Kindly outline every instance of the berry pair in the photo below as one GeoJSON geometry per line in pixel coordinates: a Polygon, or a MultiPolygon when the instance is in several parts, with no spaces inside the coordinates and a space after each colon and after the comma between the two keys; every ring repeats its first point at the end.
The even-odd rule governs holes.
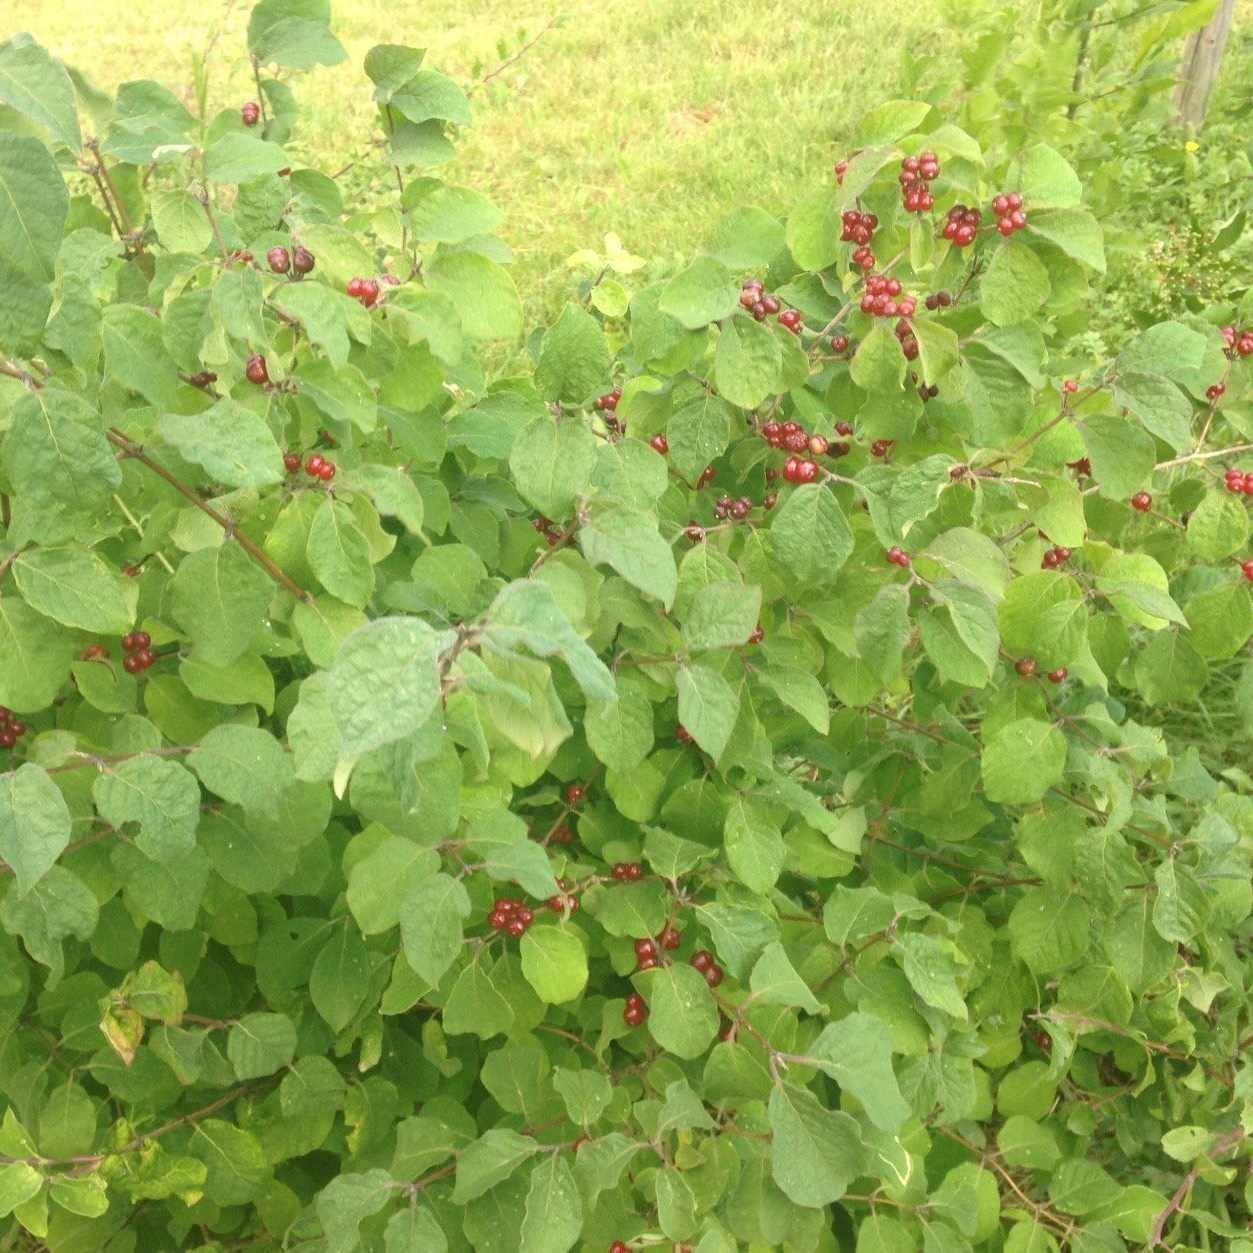
{"type": "Polygon", "coordinates": [[[291,271],[298,275],[306,275],[314,269],[316,262],[312,253],[302,246],[297,246],[293,252],[283,246],[276,246],[267,251],[267,261],[273,273],[285,274],[291,271]]]}
{"type": "Polygon", "coordinates": [[[0,706],[0,748],[10,749],[16,746],[18,740],[26,734],[28,729],[26,724],[6,707],[0,706]]]}
{"type": "Polygon", "coordinates": [[[1027,217],[1023,207],[1023,198],[1017,193],[999,194],[993,201],[992,207],[997,219],[997,229],[1001,235],[1007,237],[1020,230],[1025,229],[1027,222],[1027,217]]]}
{"type": "Polygon", "coordinates": [[[860,302],[860,309],[871,316],[896,317],[912,317],[916,310],[916,301],[912,296],[904,295],[900,280],[880,275],[867,276],[865,287],[865,291],[860,302]]]}
{"type": "Polygon", "coordinates": [[[887,550],[886,558],[889,563],[897,565],[903,568],[908,568],[910,564],[910,557],[900,546],[893,546],[887,550]]]}
{"type": "Polygon", "coordinates": [[[647,1020],[649,1013],[647,1005],[643,997],[637,993],[632,993],[627,996],[623,1016],[624,1021],[628,1026],[635,1027],[640,1026],[647,1020]]]}
{"type": "Polygon", "coordinates": [[[707,983],[711,988],[715,988],[723,981],[724,971],[718,964],[714,956],[710,951],[701,949],[693,953],[690,959],[690,964],[705,977],[707,983]]]}
{"type": "Polygon", "coordinates": [[[895,441],[890,439],[880,439],[873,442],[870,449],[872,456],[879,458],[887,456],[891,450],[895,441]]]}
{"type": "Polygon", "coordinates": [[[841,241],[852,242],[862,245],[870,245],[879,222],[877,215],[870,213],[863,213],[856,210],[845,210],[842,215],[842,228],[841,241]]]}
{"type": "Polygon", "coordinates": [[[1065,564],[1072,555],[1072,549],[1062,546],[1055,546],[1046,551],[1042,559],[1041,568],[1046,569],[1055,569],[1065,564]]]}
{"type": "Polygon", "coordinates": [[[346,286],[346,294],[350,297],[359,301],[363,307],[369,309],[377,303],[380,293],[380,284],[376,279],[357,276],[350,279],[346,286]]]}
{"type": "Polygon", "coordinates": [[[1232,468],[1225,471],[1225,486],[1228,491],[1235,494],[1253,495],[1253,472],[1242,472],[1237,469],[1232,468]]]}
{"type": "Polygon", "coordinates": [[[518,900],[511,898],[497,898],[488,917],[488,923],[495,930],[519,938],[526,933],[534,918],[533,911],[518,900]]]}
{"type": "Polygon", "coordinates": [[[912,326],[908,320],[901,318],[894,327],[894,332],[901,346],[903,354],[907,360],[914,360],[918,357],[920,350],[919,344],[913,332],[912,326]]]}
{"type": "MultiPolygon", "coordinates": [[[[311,477],[319,479],[324,482],[329,482],[335,477],[337,470],[336,464],[326,459],[317,453],[312,453],[304,464],[305,472],[311,477]]],[[[285,465],[287,461],[285,456],[285,465]]]]}
{"type": "Polygon", "coordinates": [[[876,263],[876,257],[873,251],[867,246],[861,246],[852,253],[852,263],[864,271],[872,270],[876,263]]]}
{"type": "Polygon", "coordinates": [[[714,506],[714,513],[717,518],[724,519],[745,520],[752,508],[752,501],[746,497],[733,499],[728,496],[723,496],[718,499],[714,506]]]}
{"type": "Polygon", "coordinates": [[[643,876],[643,869],[640,862],[619,862],[614,864],[611,871],[612,877],[616,880],[626,882],[632,882],[640,880],[643,876]]]}
{"type": "Polygon", "coordinates": [[[561,892],[550,897],[547,902],[548,906],[553,912],[562,913],[575,913],[579,908],[579,899],[569,891],[570,886],[565,878],[558,878],[557,882],[561,892]]]}
{"type": "Polygon", "coordinates": [[[942,233],[944,238],[960,248],[968,247],[974,242],[981,220],[981,214],[979,210],[960,203],[954,205],[949,211],[942,233]]]}
{"type": "Polygon", "coordinates": [[[593,403],[594,409],[601,412],[612,412],[616,410],[622,394],[621,388],[615,388],[609,392],[598,397],[593,403]]]}
{"type": "Polygon", "coordinates": [[[1232,325],[1221,327],[1228,356],[1253,357],[1253,328],[1238,330],[1232,325]]]}
{"type": "Polygon", "coordinates": [[[929,310],[934,310],[938,308],[946,308],[951,306],[952,302],[952,295],[946,290],[943,290],[930,294],[925,299],[925,307],[929,310]]]}
{"type": "Polygon", "coordinates": [[[798,458],[793,456],[788,458],[783,467],[783,476],[786,481],[799,484],[813,483],[819,477],[820,469],[817,463],[807,458],[798,458]]]}
{"type": "Polygon", "coordinates": [[[137,631],[125,635],[120,642],[126,655],[123,661],[123,668],[128,674],[136,675],[149,668],[155,663],[156,658],[151,649],[151,637],[146,631],[137,631]]]}

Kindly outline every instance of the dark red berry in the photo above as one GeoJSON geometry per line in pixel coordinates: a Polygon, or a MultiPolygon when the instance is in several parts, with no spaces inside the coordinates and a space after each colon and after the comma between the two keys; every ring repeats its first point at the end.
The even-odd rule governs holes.
{"type": "Polygon", "coordinates": [[[724,972],[722,968],[715,964],[703,971],[707,984],[712,988],[717,987],[723,980],[724,976],[724,972]]]}
{"type": "Polygon", "coordinates": [[[1063,683],[1068,675],[1067,667],[1060,667],[1047,673],[1047,677],[1050,682],[1056,685],[1063,683]]]}
{"type": "Polygon", "coordinates": [[[647,938],[634,940],[634,950],[638,958],[653,957],[657,957],[657,949],[654,940],[647,938]]]}
{"type": "Polygon", "coordinates": [[[94,643],[84,648],[80,655],[80,659],[84,661],[92,661],[105,660],[110,656],[108,648],[104,644],[94,643]]]}
{"type": "Polygon", "coordinates": [[[241,120],[245,126],[251,127],[255,126],[260,119],[261,115],[261,111],[259,103],[255,101],[247,101],[241,108],[241,120]]]}
{"type": "Polygon", "coordinates": [[[690,963],[694,968],[703,973],[712,967],[715,963],[714,955],[708,950],[701,949],[693,953],[690,959],[690,963]]]}
{"type": "Polygon", "coordinates": [[[677,725],[675,732],[675,738],[678,743],[686,745],[693,743],[693,738],[683,725],[677,725]]]}
{"type": "Polygon", "coordinates": [[[1131,506],[1138,511],[1143,512],[1147,512],[1151,510],[1152,506],[1152,498],[1150,494],[1146,492],[1139,492],[1134,495],[1130,501],[1131,506]]]}
{"type": "Polygon", "coordinates": [[[267,261],[271,270],[275,273],[285,274],[291,269],[292,261],[291,255],[287,248],[282,246],[276,246],[267,251],[267,261]]]}
{"type": "Polygon", "coordinates": [[[145,668],[140,660],[141,654],[133,653],[126,656],[123,661],[123,666],[127,673],[134,675],[139,673],[145,668]]]}
{"type": "Polygon", "coordinates": [[[315,268],[316,262],[314,254],[303,246],[296,246],[292,256],[292,267],[295,273],[302,275],[308,274],[315,268]]]}
{"type": "Polygon", "coordinates": [[[664,949],[672,951],[678,948],[681,942],[681,934],[672,924],[668,923],[658,935],[657,941],[664,949]]]}
{"type": "Polygon", "coordinates": [[[669,449],[667,436],[663,433],[658,433],[651,438],[650,443],[651,447],[657,452],[662,455],[668,454],[669,449]]]}
{"type": "Polygon", "coordinates": [[[578,806],[583,800],[585,796],[585,789],[583,785],[576,783],[570,783],[565,790],[565,796],[566,802],[569,806],[574,807],[578,806]]]}
{"type": "Polygon", "coordinates": [[[1034,657],[1026,657],[1018,660],[1015,664],[1015,668],[1018,674],[1024,678],[1033,676],[1036,672],[1037,668],[1037,663],[1034,657]]]}
{"type": "Polygon", "coordinates": [[[294,473],[299,471],[302,462],[301,455],[296,452],[289,452],[283,455],[284,466],[288,473],[294,473]]]}
{"type": "Polygon", "coordinates": [[[266,358],[260,354],[255,354],[247,360],[245,372],[247,379],[254,384],[259,386],[268,384],[270,380],[266,358]]]}

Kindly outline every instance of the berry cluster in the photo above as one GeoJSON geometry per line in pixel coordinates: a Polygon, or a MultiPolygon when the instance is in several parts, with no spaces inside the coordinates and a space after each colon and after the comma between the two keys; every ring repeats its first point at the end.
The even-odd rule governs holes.
{"type": "Polygon", "coordinates": [[[261,117],[261,111],[260,104],[255,101],[248,101],[242,105],[240,113],[243,124],[248,127],[252,127],[256,125],[261,117]]]}
{"type": "Polygon", "coordinates": [[[266,358],[260,354],[255,354],[248,359],[245,369],[247,380],[258,386],[267,386],[270,382],[266,358]]]}
{"type": "Polygon", "coordinates": [[[845,242],[853,242],[859,245],[852,255],[852,262],[863,270],[869,270],[874,267],[876,260],[875,255],[869,246],[878,225],[878,217],[871,213],[864,213],[854,210],[846,210],[842,216],[843,225],[841,239],[845,242]]]}
{"type": "Polygon", "coordinates": [[[777,297],[766,292],[762,281],[758,279],[748,279],[742,285],[739,301],[741,306],[750,312],[756,321],[763,322],[769,316],[777,315],[779,324],[795,334],[800,334],[803,326],[803,319],[799,310],[783,306],[777,297]]]}
{"type": "Polygon", "coordinates": [[[1046,569],[1055,569],[1065,564],[1070,558],[1072,554],[1072,549],[1062,546],[1055,546],[1046,551],[1042,559],[1041,568],[1046,569]]]}
{"type": "Polygon", "coordinates": [[[946,290],[943,290],[930,294],[926,297],[924,302],[926,309],[933,311],[939,308],[946,308],[951,306],[953,298],[951,294],[946,290]]]}
{"type": "Polygon", "coordinates": [[[127,673],[134,675],[140,673],[155,664],[156,657],[151,650],[151,639],[149,633],[142,631],[137,631],[128,634],[122,638],[121,645],[126,655],[123,661],[123,667],[127,673]]]}
{"type": "Polygon", "coordinates": [[[1224,384],[1220,383],[1216,383],[1206,388],[1206,397],[1211,401],[1217,401],[1225,394],[1226,388],[1224,384]]]}
{"type": "Polygon", "coordinates": [[[904,206],[907,212],[927,212],[934,207],[934,196],[926,185],[940,176],[940,167],[936,153],[925,152],[917,156],[907,156],[902,160],[899,178],[904,206]]]}
{"type": "Polygon", "coordinates": [[[722,519],[745,520],[752,508],[752,502],[747,496],[734,499],[728,496],[718,498],[714,506],[714,513],[717,518],[722,519]]]}
{"type": "MultiPolygon", "coordinates": [[[[336,464],[317,453],[312,453],[304,463],[305,472],[311,477],[328,483],[335,477],[337,470],[336,464]]],[[[284,455],[284,465],[291,474],[299,470],[301,463],[299,454],[290,452],[284,455]]]]}
{"type": "Polygon", "coordinates": [[[1007,237],[1020,230],[1025,229],[1028,221],[1023,206],[1023,198],[1017,193],[999,194],[993,201],[992,207],[997,219],[997,228],[1000,234],[1007,237]]]}
{"type": "Polygon", "coordinates": [[[627,998],[623,1014],[624,1021],[628,1026],[635,1027],[640,1026],[647,1020],[649,1013],[647,1005],[643,997],[637,993],[630,993],[627,998]]]}
{"type": "Polygon", "coordinates": [[[817,463],[807,458],[798,458],[793,456],[788,458],[783,467],[783,476],[786,481],[798,484],[805,484],[814,482],[819,477],[820,469],[817,463]]]}
{"type": "MultiPolygon", "coordinates": [[[[847,443],[833,442],[818,433],[810,434],[799,423],[790,420],[782,423],[771,420],[762,425],[761,432],[763,438],[774,447],[781,448],[794,453],[808,453],[814,456],[830,455],[834,457],[844,456],[850,451],[847,443]]],[[[839,434],[851,435],[853,429],[849,423],[838,423],[836,429],[839,434]]]]}
{"type": "Polygon", "coordinates": [[[312,271],[315,267],[316,261],[313,254],[302,246],[297,246],[292,252],[282,245],[271,248],[267,253],[267,262],[272,272],[279,274],[286,274],[290,271],[302,276],[312,271]]]}
{"type": "Polygon", "coordinates": [[[1233,326],[1229,325],[1221,328],[1225,342],[1227,355],[1232,358],[1236,356],[1245,357],[1253,356],[1253,328],[1247,328],[1238,330],[1233,326]]]}
{"type": "Polygon", "coordinates": [[[6,707],[0,706],[0,748],[10,749],[14,747],[19,739],[27,733],[27,725],[15,715],[6,707]]]}
{"type": "Polygon", "coordinates": [[[681,942],[681,934],[671,923],[667,923],[654,939],[649,938],[639,939],[633,942],[639,970],[644,970],[656,967],[660,963],[659,948],[671,951],[678,948],[681,942]]]}
{"type": "Polygon", "coordinates": [[[593,404],[594,409],[600,412],[612,412],[616,410],[622,395],[621,389],[616,387],[613,390],[596,398],[593,404]]]}
{"type": "Polygon", "coordinates": [[[614,864],[611,871],[612,877],[616,880],[626,882],[632,882],[640,880],[643,876],[643,869],[640,862],[619,862],[614,864]]]}
{"type": "Polygon", "coordinates": [[[899,280],[881,275],[867,276],[864,293],[860,302],[860,309],[871,316],[898,317],[908,318],[914,315],[917,303],[914,297],[902,294],[902,286],[899,280]]]}
{"type": "Polygon", "coordinates": [[[690,959],[691,965],[705,977],[707,983],[711,988],[715,988],[723,981],[724,971],[718,964],[714,956],[710,951],[702,949],[693,953],[690,959]]]}
{"type": "Polygon", "coordinates": [[[1243,472],[1234,468],[1229,468],[1225,474],[1225,485],[1227,490],[1234,494],[1241,494],[1253,496],[1253,472],[1243,472]]]}
{"type": "Polygon", "coordinates": [[[969,246],[974,242],[981,220],[981,214],[978,209],[969,207],[958,202],[949,210],[942,236],[961,249],[969,246]]]}
{"type": "MultiPolygon", "coordinates": [[[[903,354],[907,360],[913,360],[917,358],[920,350],[910,322],[905,318],[901,318],[894,327],[894,332],[901,346],[903,354]]],[[[908,302],[900,302],[904,304],[908,302]]]]}
{"type": "Polygon", "coordinates": [[[519,939],[528,930],[534,919],[533,911],[518,900],[511,898],[497,898],[488,917],[488,923],[494,930],[507,933],[519,939]]]}
{"type": "Polygon", "coordinates": [[[887,551],[886,558],[888,562],[899,566],[902,568],[908,568],[910,564],[910,557],[903,549],[898,546],[893,546],[887,551]]]}
{"type": "Polygon", "coordinates": [[[349,280],[346,286],[346,292],[348,296],[359,301],[367,309],[373,307],[378,301],[380,293],[380,283],[375,279],[356,276],[349,280]]]}

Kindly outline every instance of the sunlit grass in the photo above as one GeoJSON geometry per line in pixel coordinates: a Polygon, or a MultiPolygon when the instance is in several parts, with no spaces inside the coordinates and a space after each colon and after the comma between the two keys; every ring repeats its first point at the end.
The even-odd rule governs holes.
{"type": "MultiPolygon", "coordinates": [[[[571,282],[560,263],[577,248],[599,246],[605,232],[616,232],[631,250],[648,257],[692,249],[729,208],[748,202],[785,209],[802,187],[827,176],[839,142],[865,107],[883,96],[896,78],[900,50],[936,22],[931,1],[886,0],[874,5],[800,5],[780,0],[572,0],[558,7],[540,0],[432,0],[417,6],[382,0],[335,0],[334,28],[350,52],[351,64],[301,77],[295,85],[308,119],[298,143],[316,165],[337,168],[365,149],[374,122],[369,85],[359,67],[366,50],[379,41],[428,47],[428,62],[468,83],[484,74],[546,26],[558,21],[527,54],[475,95],[476,122],[444,176],[489,193],[507,213],[503,234],[516,251],[518,283],[530,301],[550,310],[571,282]]],[[[123,5],[91,0],[0,0],[0,33],[25,29],[107,89],[133,78],[159,78],[191,100],[191,50],[214,42],[213,104],[232,105],[254,94],[241,60],[248,5],[186,0],[130,0],[123,5]]]]}

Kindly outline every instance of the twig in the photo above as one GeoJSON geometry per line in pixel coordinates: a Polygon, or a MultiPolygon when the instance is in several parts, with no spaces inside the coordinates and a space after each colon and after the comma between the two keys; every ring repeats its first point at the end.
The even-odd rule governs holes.
{"type": "MultiPolygon", "coordinates": [[[[1158,1214],[1144,1248],[1146,1253],[1165,1243],[1163,1237],[1165,1229],[1172,1216],[1180,1211],[1192,1187],[1200,1176],[1202,1167],[1194,1166],[1180,1184],[1164,1209],[1158,1214]]],[[[1229,1151],[1244,1140],[1246,1131],[1241,1127],[1236,1127],[1221,1137],[1204,1156],[1213,1159],[1229,1151]]]]}
{"type": "Polygon", "coordinates": [[[554,17],[529,41],[468,89],[468,94],[471,94],[494,79],[523,57],[548,33],[558,25],[558,18],[554,17]]]}
{"type": "Polygon", "coordinates": [[[1221,449],[1205,452],[1195,452],[1159,463],[1155,466],[1155,470],[1160,470],[1198,461],[1213,459],[1253,450],[1253,443],[1245,443],[1221,449]]]}
{"type": "Polygon", "coordinates": [[[142,447],[115,428],[110,428],[107,433],[108,439],[128,457],[138,461],[149,468],[221,527],[229,538],[236,540],[244,550],[273,580],[300,601],[308,603],[314,598],[291,579],[273,560],[270,556],[244,533],[237,528],[235,523],[199,497],[195,492],[147,454],[142,447]]]}

